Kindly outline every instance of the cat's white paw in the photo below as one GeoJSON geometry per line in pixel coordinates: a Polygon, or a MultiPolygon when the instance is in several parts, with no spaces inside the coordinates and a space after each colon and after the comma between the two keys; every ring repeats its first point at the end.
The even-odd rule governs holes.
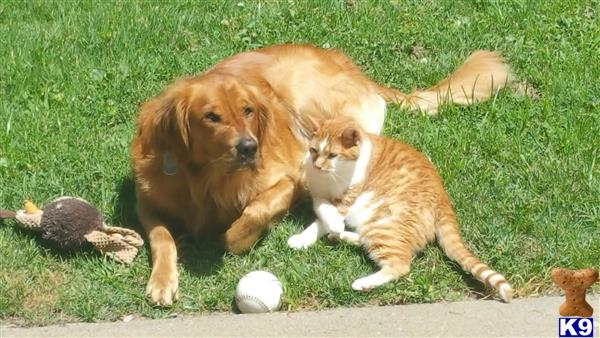
{"type": "Polygon", "coordinates": [[[357,291],[368,291],[376,287],[380,286],[389,282],[394,279],[392,275],[383,271],[379,271],[371,275],[357,279],[352,284],[352,288],[357,291]]]}
{"type": "Polygon", "coordinates": [[[353,289],[357,291],[361,291],[365,292],[370,290],[377,286],[372,283],[373,282],[369,280],[369,277],[365,277],[355,280],[352,284],[352,289],[353,289]]]}
{"type": "Polygon", "coordinates": [[[293,249],[298,250],[304,249],[308,247],[314,243],[316,241],[312,241],[301,234],[297,234],[290,237],[287,242],[288,246],[293,249]]]}
{"type": "Polygon", "coordinates": [[[345,241],[351,244],[358,245],[360,244],[360,236],[358,233],[347,231],[343,231],[340,235],[340,239],[345,241]]]}
{"type": "Polygon", "coordinates": [[[344,232],[345,227],[345,223],[343,222],[343,218],[339,218],[341,219],[329,220],[325,223],[330,233],[334,235],[339,237],[340,233],[344,232]]]}
{"type": "Polygon", "coordinates": [[[340,233],[329,233],[328,235],[328,239],[335,242],[344,241],[351,244],[356,245],[360,245],[360,238],[358,233],[347,231],[343,231],[340,233]]]}

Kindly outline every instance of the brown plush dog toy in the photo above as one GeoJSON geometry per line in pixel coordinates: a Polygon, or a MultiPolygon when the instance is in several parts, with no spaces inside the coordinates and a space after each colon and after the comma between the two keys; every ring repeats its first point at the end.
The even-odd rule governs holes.
{"type": "Polygon", "coordinates": [[[131,263],[138,252],[138,248],[144,243],[140,235],[131,229],[108,226],[103,223],[103,218],[99,211],[84,200],[72,197],[62,197],[52,201],[41,210],[29,201],[25,201],[23,210],[15,212],[0,209],[0,219],[14,218],[23,227],[34,231],[41,232],[44,239],[48,240],[50,245],[61,250],[68,250],[80,248],[88,243],[105,255],[110,257],[121,263],[131,263]]]}
{"type": "Polygon", "coordinates": [[[554,268],[551,273],[551,277],[554,283],[561,287],[565,293],[565,302],[560,306],[559,310],[560,316],[567,316],[590,317],[593,313],[593,309],[586,300],[586,289],[598,280],[598,271],[594,269],[584,269],[575,271],[561,268],[554,268]]]}

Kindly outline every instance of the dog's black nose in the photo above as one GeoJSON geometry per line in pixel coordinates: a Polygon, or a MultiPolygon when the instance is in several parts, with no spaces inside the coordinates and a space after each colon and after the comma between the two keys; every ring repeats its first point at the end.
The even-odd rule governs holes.
{"type": "Polygon", "coordinates": [[[252,157],[256,154],[257,148],[257,144],[255,140],[249,137],[243,137],[236,146],[236,147],[238,154],[244,157],[252,157]]]}

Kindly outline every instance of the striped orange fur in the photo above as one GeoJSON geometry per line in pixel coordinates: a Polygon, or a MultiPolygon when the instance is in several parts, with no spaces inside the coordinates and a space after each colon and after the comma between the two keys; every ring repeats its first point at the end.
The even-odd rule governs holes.
{"type": "Polygon", "coordinates": [[[367,290],[399,278],[409,272],[412,258],[430,242],[436,239],[449,258],[455,261],[465,270],[481,281],[498,290],[502,300],[509,302],[512,298],[512,289],[506,278],[483,263],[469,250],[460,234],[458,222],[441,179],[433,165],[425,156],[412,147],[396,140],[364,132],[355,121],[346,118],[323,121],[310,142],[311,155],[307,157],[306,166],[307,182],[315,203],[315,210],[319,218],[313,228],[292,237],[288,243],[295,248],[306,247],[322,235],[329,233],[364,247],[382,269],[375,274],[356,280],[352,287],[357,290],[367,290]],[[335,206],[335,210],[325,208],[328,203],[335,206]],[[368,159],[360,158],[365,152],[369,153],[368,159]],[[339,219],[343,219],[343,224],[339,224],[339,219]],[[364,174],[357,175],[363,170],[364,174]],[[337,213],[342,216],[331,215],[337,213]]]}

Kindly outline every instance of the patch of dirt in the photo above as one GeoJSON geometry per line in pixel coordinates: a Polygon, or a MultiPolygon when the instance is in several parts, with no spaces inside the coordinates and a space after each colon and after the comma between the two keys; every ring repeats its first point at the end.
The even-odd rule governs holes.
{"type": "Polygon", "coordinates": [[[543,279],[543,276],[537,276],[532,278],[526,282],[519,288],[513,291],[515,292],[514,296],[519,298],[526,297],[537,297],[545,295],[553,295],[558,294],[553,291],[553,285],[548,290],[548,282],[543,279]]]}
{"type": "Polygon", "coordinates": [[[417,44],[413,44],[410,48],[410,52],[409,53],[411,57],[417,59],[421,59],[425,57],[428,54],[426,49],[422,45],[415,43],[417,44]]]}
{"type": "Polygon", "coordinates": [[[533,100],[536,101],[540,99],[541,95],[539,91],[527,81],[514,81],[510,87],[513,96],[518,97],[528,97],[533,100]]]}
{"type": "Polygon", "coordinates": [[[31,289],[31,291],[26,294],[23,301],[23,306],[27,311],[44,312],[49,313],[53,312],[59,296],[59,292],[58,291],[63,283],[63,278],[62,274],[49,271],[41,276],[37,276],[34,283],[38,285],[38,287],[31,289]]]}
{"type": "Polygon", "coordinates": [[[8,310],[10,314],[5,317],[0,314],[0,318],[18,326],[46,325],[59,318],[61,320],[66,319],[57,307],[60,295],[60,291],[64,284],[64,278],[63,271],[48,271],[33,274],[32,272],[20,269],[10,271],[10,273],[0,274],[0,283],[4,284],[5,291],[9,293],[4,296],[10,298],[8,310]]]}

